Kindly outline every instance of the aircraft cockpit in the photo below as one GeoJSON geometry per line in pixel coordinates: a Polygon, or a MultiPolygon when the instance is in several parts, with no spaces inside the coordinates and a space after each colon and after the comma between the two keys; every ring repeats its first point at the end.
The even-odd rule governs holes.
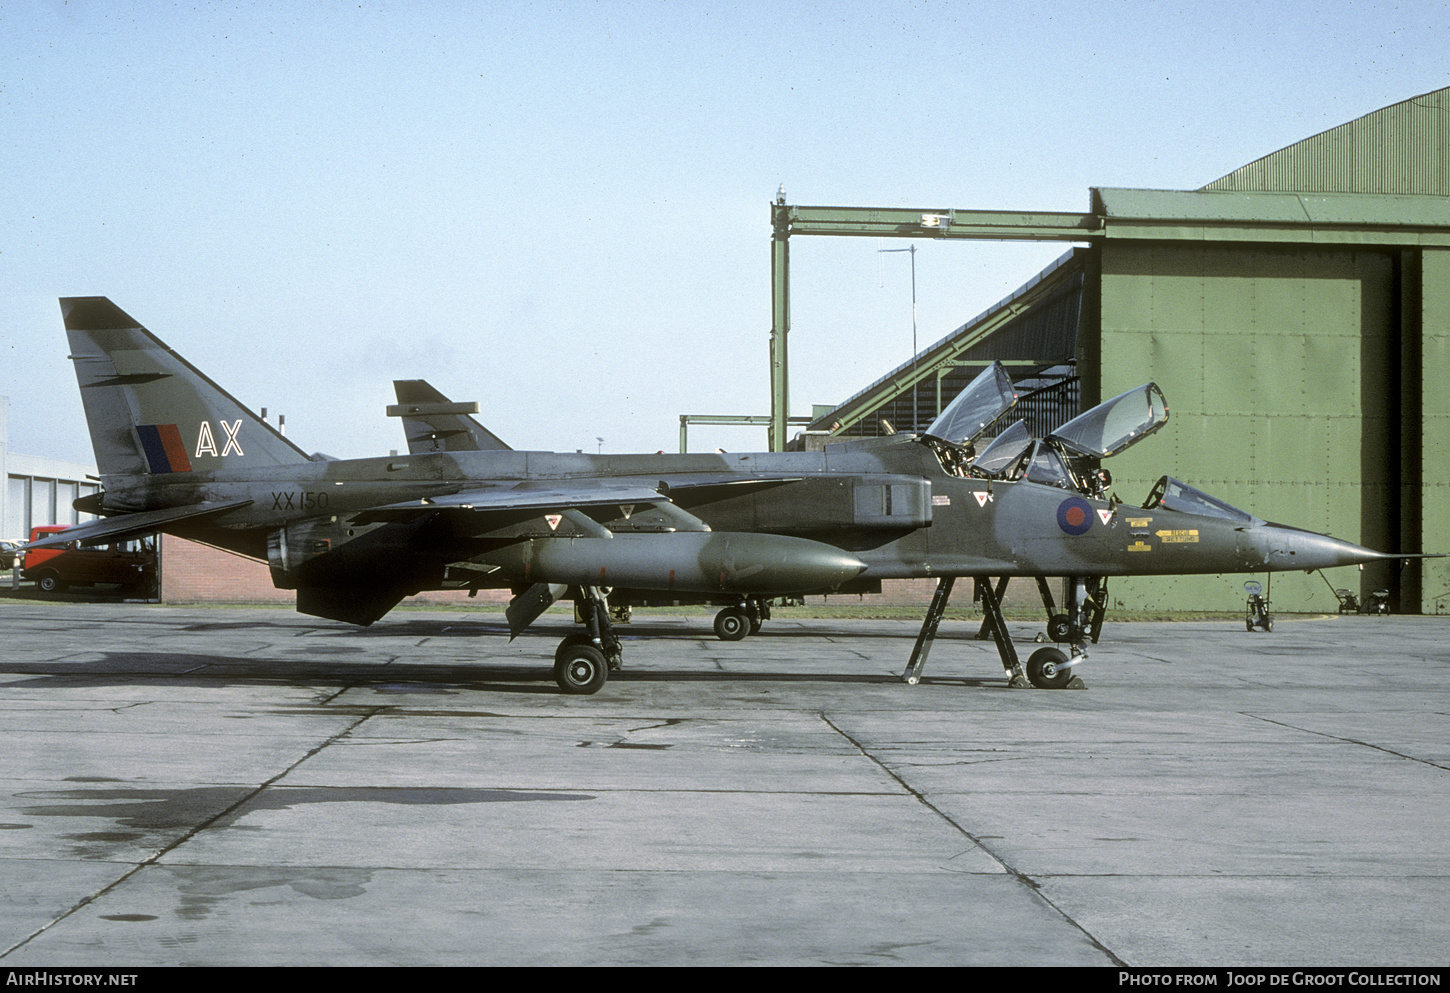
{"type": "Polygon", "coordinates": [[[1163,392],[1152,382],[1125,392],[1068,421],[1045,438],[1035,440],[1023,420],[1011,424],[978,453],[974,442],[1016,403],[1017,396],[1009,375],[999,361],[994,363],[975,378],[930,425],[920,440],[934,452],[949,475],[1008,480],[1023,479],[1106,499],[1112,487],[1111,473],[1095,464],[1101,459],[1115,455],[1158,431],[1170,416],[1163,392]]]}
{"type": "Polygon", "coordinates": [[[970,466],[970,474],[982,478],[1012,480],[1019,479],[1076,491],[1091,497],[1107,499],[1112,487],[1112,473],[1096,464],[1097,460],[1115,455],[1157,431],[1168,421],[1168,409],[1162,391],[1152,382],[1116,396],[1069,421],[1043,439],[1033,439],[1024,421],[1017,421],[985,446],[970,466]]]}
{"type": "Polygon", "coordinates": [[[971,382],[929,426],[921,439],[937,456],[946,472],[956,476],[967,476],[976,455],[974,441],[1016,402],[1017,396],[1010,377],[1000,362],[994,362],[971,382]]]}
{"type": "Polygon", "coordinates": [[[1144,510],[1160,509],[1223,519],[1246,526],[1260,526],[1266,524],[1264,520],[1230,505],[1176,479],[1165,475],[1155,485],[1144,505],[1144,510]]]}
{"type": "Polygon", "coordinates": [[[1017,478],[1021,473],[1022,460],[1034,446],[1035,440],[1023,420],[1018,420],[1008,427],[982,449],[972,464],[972,475],[990,478],[1017,478]]]}

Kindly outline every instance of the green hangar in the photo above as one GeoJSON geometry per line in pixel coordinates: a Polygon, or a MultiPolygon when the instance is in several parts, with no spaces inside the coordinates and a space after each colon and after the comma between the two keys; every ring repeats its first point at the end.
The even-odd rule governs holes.
{"type": "MultiPolygon", "coordinates": [[[[1394,104],[1265,156],[1195,191],[1094,188],[1088,214],[801,207],[773,204],[775,307],[771,370],[780,396],[785,383],[783,340],[789,325],[787,237],[800,234],[948,238],[1059,240],[1078,245],[1023,288],[811,424],[805,439],[922,428],[986,362],[1002,360],[1013,374],[1031,427],[1043,433],[1075,412],[1151,379],[1166,392],[1172,419],[1157,437],[1107,463],[1124,504],[1139,505],[1160,476],[1170,474],[1263,518],[1317,530],[1386,551],[1450,553],[1450,106],[1450,87],[1394,104]]],[[[1386,587],[1396,613],[1443,613],[1450,609],[1450,558],[1366,567],[1362,575],[1279,574],[1270,589],[1277,611],[1334,609],[1331,585],[1364,593],[1386,587]]],[[[1110,592],[1113,605],[1132,609],[1227,610],[1243,605],[1242,576],[1120,580],[1110,592]]]]}

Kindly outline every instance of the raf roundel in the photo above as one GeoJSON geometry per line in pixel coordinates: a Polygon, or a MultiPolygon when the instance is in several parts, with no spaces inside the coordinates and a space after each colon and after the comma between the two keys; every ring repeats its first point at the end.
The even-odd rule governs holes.
{"type": "Polygon", "coordinates": [[[1078,536],[1085,534],[1092,528],[1093,509],[1087,501],[1079,497],[1069,497],[1060,504],[1057,510],[1057,522],[1062,531],[1069,535],[1078,536]]]}

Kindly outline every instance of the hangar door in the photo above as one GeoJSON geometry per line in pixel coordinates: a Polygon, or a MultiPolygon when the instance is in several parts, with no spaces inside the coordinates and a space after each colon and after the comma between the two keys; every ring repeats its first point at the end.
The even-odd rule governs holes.
{"type": "MultiPolygon", "coordinates": [[[[1139,504],[1159,475],[1171,474],[1266,519],[1324,532],[1381,549],[1402,549],[1401,477],[1419,471],[1419,429],[1402,412],[1402,299],[1407,291],[1406,258],[1419,259],[1399,251],[1195,242],[1108,242],[1101,247],[1100,396],[1110,396],[1150,379],[1164,389],[1173,419],[1155,440],[1112,461],[1116,492],[1129,504],[1139,504]]],[[[1127,580],[1112,592],[1128,608],[1233,610],[1243,607],[1242,576],[1127,580]]],[[[1333,610],[1335,599],[1320,576],[1281,572],[1272,578],[1275,609],[1287,611],[1333,610]]],[[[1400,589],[1399,569],[1371,565],[1361,577],[1354,569],[1333,570],[1327,577],[1334,586],[1400,589]]]]}

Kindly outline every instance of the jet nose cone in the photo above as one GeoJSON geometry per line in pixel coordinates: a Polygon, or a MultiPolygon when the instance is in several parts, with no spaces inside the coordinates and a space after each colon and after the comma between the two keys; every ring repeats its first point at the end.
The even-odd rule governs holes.
{"type": "Polygon", "coordinates": [[[1268,524],[1252,529],[1253,546],[1260,556],[1264,567],[1277,570],[1313,570],[1385,560],[1393,557],[1338,538],[1276,524],[1268,524]]]}

